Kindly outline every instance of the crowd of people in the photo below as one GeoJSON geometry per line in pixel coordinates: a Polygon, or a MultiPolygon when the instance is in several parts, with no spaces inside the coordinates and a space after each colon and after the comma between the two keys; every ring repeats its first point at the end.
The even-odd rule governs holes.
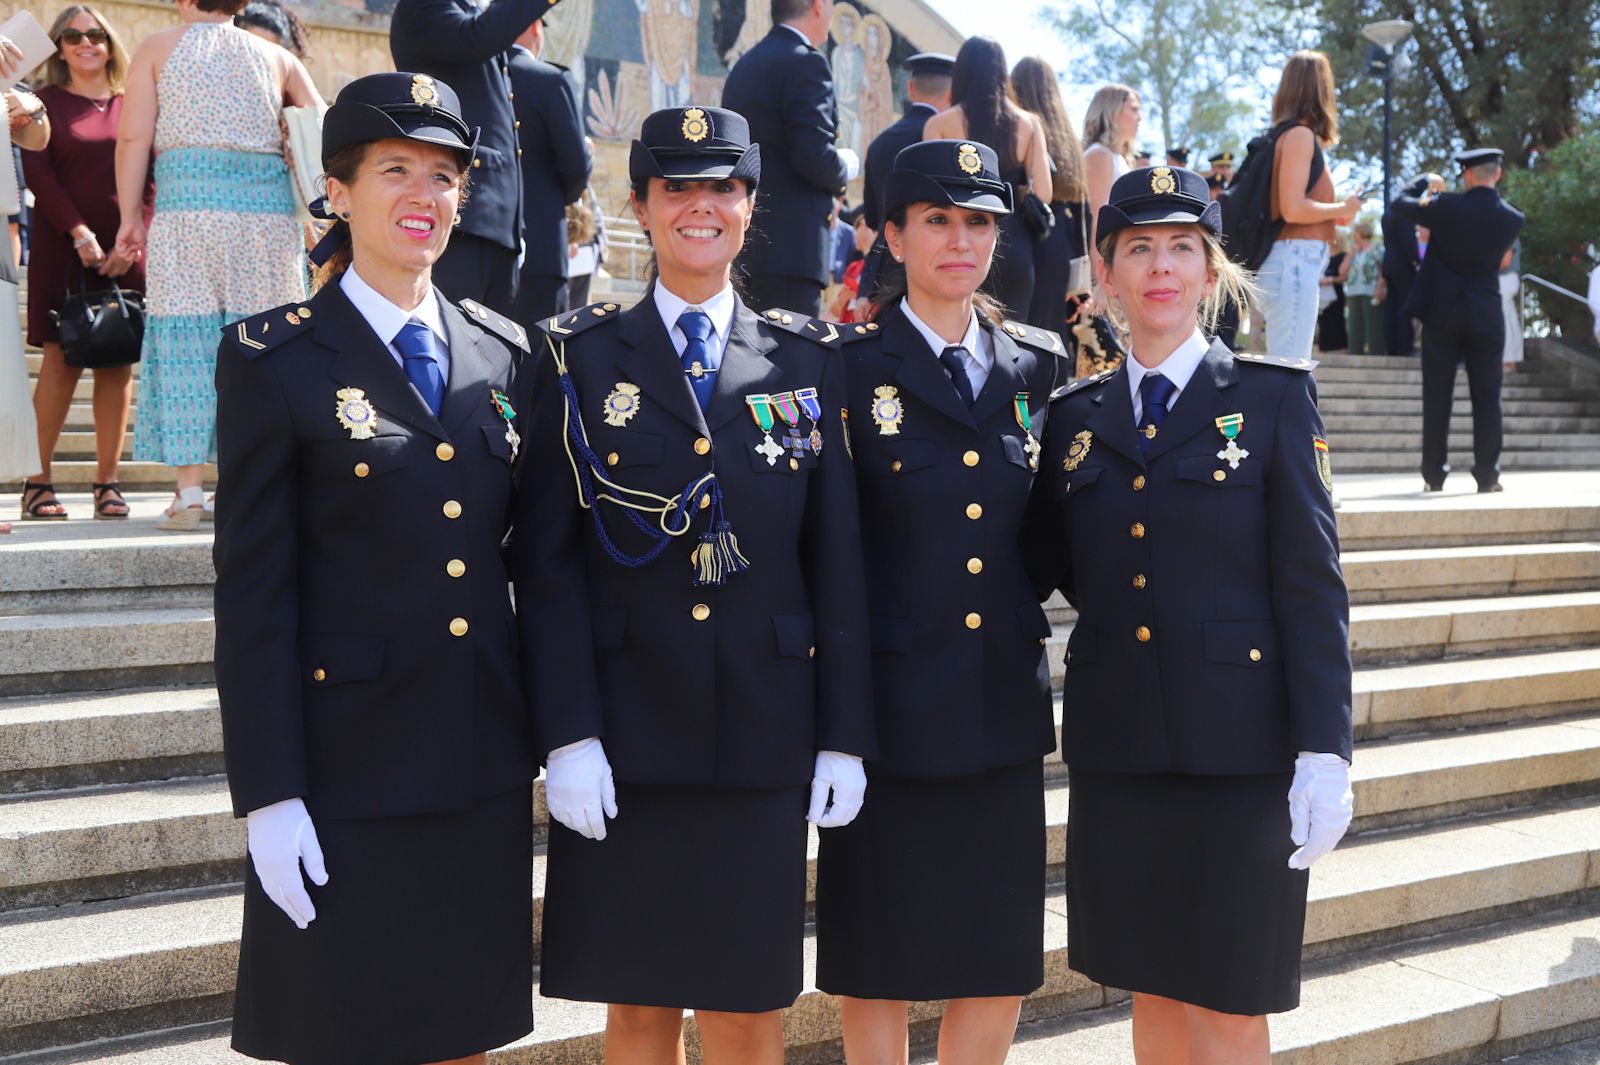
{"type": "MultiPolygon", "coordinates": [[[[999,1065],[1013,1040],[1023,997],[1042,985],[1046,855],[1042,760],[1056,744],[1045,599],[1060,592],[1078,611],[1065,654],[1060,750],[1072,774],[1066,887],[1073,969],[1132,994],[1137,1060],[1270,1061],[1268,1015],[1297,1007],[1309,867],[1338,844],[1351,819],[1351,664],[1329,453],[1310,369],[1331,244],[1363,198],[1337,195],[1324,151],[1338,141],[1332,67],[1320,52],[1296,52],[1284,68],[1262,157],[1215,152],[1204,175],[1175,147],[1163,165],[1137,166],[1138,93],[1118,84],[1097,92],[1077,138],[1048,65],[982,38],[910,60],[910,107],[866,153],[866,197],[839,244],[833,215],[862,161],[840,148],[826,56],[832,0],[771,0],[772,29],[733,66],[721,101],[661,107],[644,119],[628,155],[629,208],[653,247],[648,287],[636,305],[571,303],[605,248],[571,81],[539,59],[548,0],[399,0],[391,26],[397,71],[344,86],[321,123],[322,196],[303,206],[290,181],[281,108],[324,105],[298,56],[306,35],[270,13],[240,29],[242,0],[178,0],[182,23],[125,52],[92,7],[57,21],[61,92],[12,106],[27,116],[77,116],[36,164],[98,151],[76,214],[40,207],[59,269],[119,278],[142,266],[148,311],[135,453],[179,470],[166,528],[216,521],[216,670],[229,784],[250,848],[232,1045],[262,1060],[472,1062],[531,1030],[533,783],[543,767],[549,831],[539,972],[541,995],[607,1004],[606,1059],[652,1065],[684,1061],[683,1010],[694,1010],[709,1065],[779,1065],[783,1010],[802,990],[808,821],[821,831],[815,890],[818,987],[842,999],[845,1056],[854,1065],[906,1060],[910,1003],[943,1000],[941,1060],[999,1065]],[[1263,195],[1256,271],[1225,244],[1232,193],[1263,195]],[[1266,354],[1236,354],[1225,337],[1252,308],[1264,318],[1266,354]],[[1076,374],[1066,330],[1097,348],[1098,372],[1076,374]],[[199,479],[215,455],[222,487],[207,501],[199,479]]],[[[1407,308],[1422,321],[1428,434],[1464,354],[1477,407],[1500,366],[1500,289],[1521,217],[1495,194],[1498,152],[1462,154],[1464,193],[1429,174],[1394,202],[1393,219],[1429,231],[1407,308]]],[[[1388,277],[1367,226],[1334,276],[1366,345],[1388,277]]],[[[39,428],[58,433],[75,376],[58,340],[39,428]]],[[[121,449],[128,377],[105,374],[107,462],[121,449]]],[[[1498,436],[1485,408],[1474,476],[1495,491],[1498,436]]],[[[28,482],[30,517],[63,518],[46,473],[28,482]]],[[[101,467],[96,517],[125,516],[112,467],[101,467]]],[[[1443,484],[1442,437],[1425,436],[1424,480],[1443,484]]],[[[35,274],[41,302],[62,286],[35,274]]]]}

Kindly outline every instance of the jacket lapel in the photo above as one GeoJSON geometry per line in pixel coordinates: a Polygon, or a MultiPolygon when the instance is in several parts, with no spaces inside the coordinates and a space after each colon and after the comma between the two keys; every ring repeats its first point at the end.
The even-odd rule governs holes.
{"type": "Polygon", "coordinates": [[[949,377],[924,338],[897,308],[881,319],[883,329],[882,349],[887,354],[897,357],[899,362],[895,380],[923,402],[959,424],[976,429],[973,412],[965,406],[949,377]]]}
{"type": "Polygon", "coordinates": [[[329,365],[329,375],[342,387],[360,388],[379,413],[380,419],[393,418],[441,439],[446,439],[445,431],[412,385],[393,355],[347,298],[336,282],[325,286],[311,302],[316,322],[314,335],[317,342],[335,353],[329,365]]]}
{"type": "Polygon", "coordinates": [[[1219,392],[1237,381],[1237,369],[1231,351],[1224,345],[1214,340],[1187,385],[1179,395],[1165,422],[1150,446],[1146,461],[1153,461],[1203,430],[1214,428],[1216,417],[1224,413],[1219,392]]]}
{"type": "Polygon", "coordinates": [[[1144,457],[1138,448],[1127,370],[1120,367],[1111,379],[1095,393],[1091,401],[1095,408],[1087,421],[1087,426],[1096,438],[1140,466],[1144,466],[1144,457]]]}
{"type": "Polygon", "coordinates": [[[705,420],[648,289],[643,298],[633,307],[621,313],[618,337],[626,349],[618,362],[618,369],[647,396],[669,413],[703,435],[707,433],[705,420]]]}
{"type": "Polygon", "coordinates": [[[777,339],[762,332],[756,315],[745,307],[742,301],[737,301],[729,338],[713,387],[706,414],[707,426],[715,431],[746,410],[745,395],[770,392],[781,379],[781,371],[766,355],[777,346],[777,339]]]}
{"type": "Polygon", "coordinates": [[[486,342],[481,331],[469,327],[463,315],[436,290],[450,348],[450,377],[442,407],[440,420],[445,429],[454,435],[472,418],[492,409],[489,389],[496,376],[493,362],[483,347],[486,342]]]}
{"type": "Polygon", "coordinates": [[[1017,393],[1023,391],[1026,383],[1017,362],[1019,353],[1014,341],[1002,331],[986,325],[983,328],[988,337],[993,360],[993,364],[973,407],[972,416],[975,424],[982,425],[999,410],[1010,407],[1017,393]]]}

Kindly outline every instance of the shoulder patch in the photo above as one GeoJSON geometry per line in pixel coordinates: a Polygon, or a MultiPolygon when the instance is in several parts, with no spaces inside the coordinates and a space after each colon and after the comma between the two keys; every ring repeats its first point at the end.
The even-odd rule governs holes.
{"type": "Polygon", "coordinates": [[[225,337],[233,342],[248,359],[253,359],[307,329],[313,314],[312,309],[304,303],[289,303],[251,317],[225,325],[222,330],[225,337]]]}
{"type": "Polygon", "coordinates": [[[1007,320],[999,328],[1018,343],[1047,353],[1059,355],[1064,353],[1064,346],[1060,335],[1056,332],[1040,328],[1021,322],[1007,320]]]}
{"type": "Polygon", "coordinates": [[[1092,376],[1078,379],[1056,390],[1051,396],[1052,400],[1074,393],[1107,380],[1115,374],[1117,370],[1109,370],[1092,376]]]}
{"type": "Polygon", "coordinates": [[[1234,353],[1234,360],[1260,365],[1269,365],[1287,369],[1305,372],[1311,371],[1318,365],[1318,361],[1309,358],[1295,359],[1248,353],[1234,353]]]}
{"type": "Polygon", "coordinates": [[[530,348],[526,331],[521,325],[471,299],[462,299],[458,305],[468,320],[493,333],[524,352],[529,352],[530,348]]]}
{"type": "Polygon", "coordinates": [[[617,320],[621,308],[617,303],[593,303],[540,321],[534,324],[558,342],[600,323],[617,320]]]}

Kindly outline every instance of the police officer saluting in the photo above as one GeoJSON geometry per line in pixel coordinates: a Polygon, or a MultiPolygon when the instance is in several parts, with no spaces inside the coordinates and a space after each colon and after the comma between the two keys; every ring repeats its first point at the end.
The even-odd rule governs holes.
{"type": "Polygon", "coordinates": [[[636,307],[596,304],[541,322],[531,466],[519,489],[517,515],[531,527],[518,546],[515,572],[521,636],[552,815],[540,987],[546,996],[610,1003],[605,1050],[610,1061],[681,1063],[682,1010],[694,1008],[709,1065],[779,1065],[784,1053],[779,1012],[801,991],[808,817],[823,828],[851,821],[867,787],[861,761],[874,754],[864,584],[854,482],[843,427],[845,382],[836,326],[777,308],[757,316],[733,292],[729,271],[748,230],[761,164],[743,117],[717,107],[660,110],[647,118],[629,156],[633,208],[655,251],[656,281],[636,307]]]}
{"type": "Polygon", "coordinates": [[[901,150],[886,180],[883,205],[888,250],[904,269],[887,283],[875,322],[847,328],[851,429],[866,551],[879,748],[868,802],[854,825],[822,835],[817,895],[819,989],[842,996],[846,1057],[854,1063],[905,1060],[908,1000],[950,1000],[939,1039],[946,1061],[1000,1062],[1014,1034],[1021,998],[1042,984],[1045,832],[1041,761],[1055,743],[1045,643],[1050,627],[1030,585],[1018,539],[1035,475],[1049,395],[1064,372],[1058,334],[1000,319],[997,304],[980,294],[1000,236],[996,219],[1013,209],[1011,186],[1000,178],[995,151],[974,142],[933,139],[901,150]]]}
{"type": "Polygon", "coordinates": [[[333,275],[314,297],[227,326],[217,370],[219,464],[228,488],[218,507],[215,553],[216,670],[234,811],[246,817],[254,876],[247,876],[232,1046],[245,1055],[294,1063],[473,1061],[531,1030],[531,781],[538,771],[516,658],[513,614],[501,558],[521,429],[513,364],[526,334],[491,310],[466,300],[458,311],[431,285],[431,267],[450,239],[476,145],[451,88],[424,75],[386,72],[347,84],[325,117],[322,146],[328,193],[317,209],[337,222],[317,254],[333,275]]]}
{"type": "Polygon", "coordinates": [[[1511,250],[1523,223],[1523,214],[1503,201],[1496,187],[1502,173],[1500,149],[1482,148],[1458,153],[1464,189],[1459,193],[1445,193],[1442,178],[1421,177],[1390,205],[1399,220],[1430,229],[1429,246],[1406,307],[1412,317],[1422,320],[1423,408],[1422,473],[1427,491],[1441,491],[1448,472],[1448,435],[1457,365],[1465,364],[1471,401],[1474,445],[1473,475],[1480,493],[1501,491],[1498,462],[1502,447],[1502,357],[1505,323],[1498,290],[1498,272],[1510,263],[1511,250]]]}
{"type": "Polygon", "coordinates": [[[1066,863],[1071,966],[1099,983],[1134,991],[1133,1022],[1142,1061],[1225,1061],[1265,1065],[1270,1059],[1266,1014],[1296,1007],[1309,865],[1336,844],[1350,820],[1351,690],[1347,596],[1339,565],[1327,449],[1308,361],[1237,355],[1199,331],[1226,299],[1242,300],[1249,285],[1220,249],[1220,205],[1210,202],[1203,177],[1184,169],[1154,166],[1117,179],[1097,223],[1103,285],[1131,334],[1130,356],[1120,369],[1075,383],[1053,401],[1026,547],[1046,591],[1059,588],[1078,611],[1066,658],[1061,745],[1072,776],[1066,863]]]}

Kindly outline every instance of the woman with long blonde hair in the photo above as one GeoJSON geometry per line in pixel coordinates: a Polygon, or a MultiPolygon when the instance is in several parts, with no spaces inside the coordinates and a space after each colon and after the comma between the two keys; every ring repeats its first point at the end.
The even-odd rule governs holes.
{"type": "Polygon", "coordinates": [[[1093,229],[1094,218],[1107,201],[1112,184],[1131,167],[1134,144],[1141,118],[1141,103],[1136,91],[1123,84],[1109,84],[1097,90],[1087,110],[1084,122],[1084,171],[1090,214],[1091,256],[1098,261],[1098,254],[1093,249],[1099,240],[1093,229]]]}
{"type": "Polygon", "coordinates": [[[1064,334],[1077,306],[1069,313],[1068,300],[1075,302],[1080,293],[1069,290],[1072,261],[1087,254],[1088,224],[1083,149],[1063,106],[1056,75],[1046,60],[1030,55],[1017,62],[1010,75],[1019,106],[1037,116],[1044,130],[1052,176],[1052,199],[1049,207],[1057,220],[1048,238],[1033,245],[1035,276],[1034,296],[1026,317],[1027,322],[1064,334]]]}

